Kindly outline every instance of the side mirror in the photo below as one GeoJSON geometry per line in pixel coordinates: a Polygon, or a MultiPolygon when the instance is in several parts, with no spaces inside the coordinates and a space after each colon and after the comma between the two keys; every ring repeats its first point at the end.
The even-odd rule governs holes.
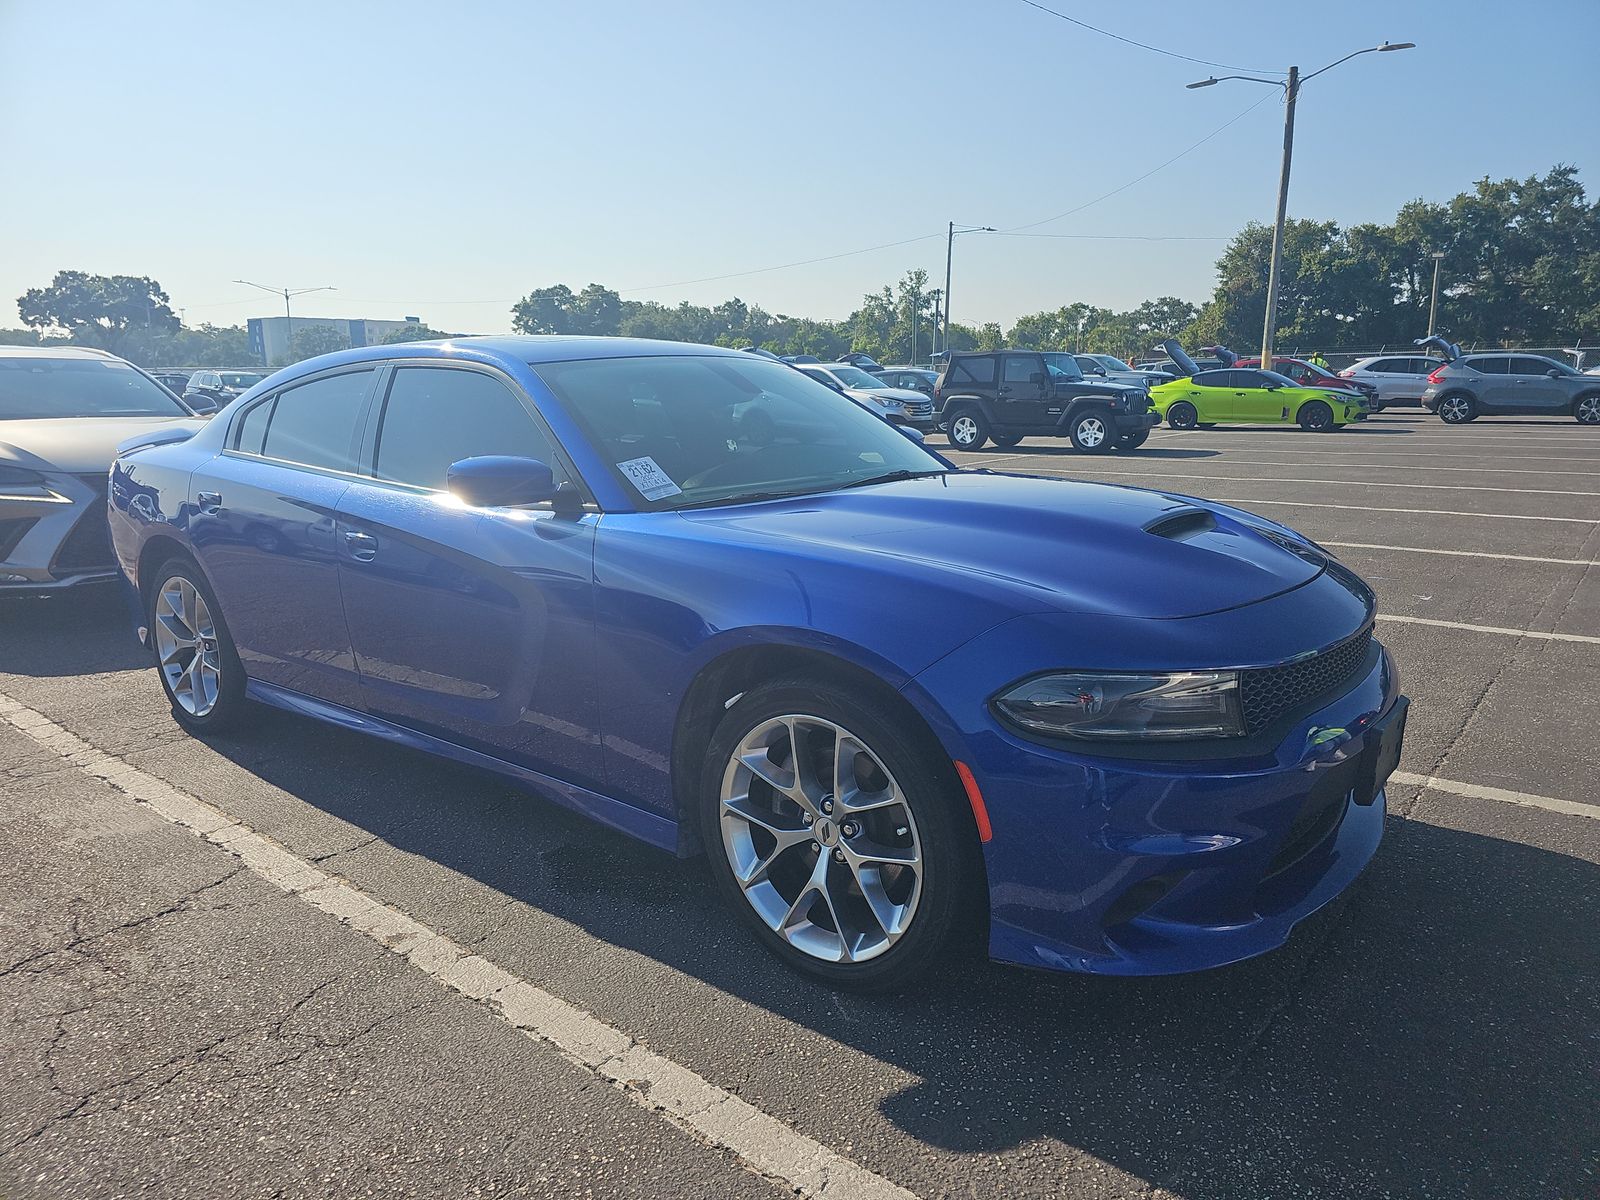
{"type": "Polygon", "coordinates": [[[1098,367],[1092,368],[1092,373],[1100,377],[1105,378],[1108,374],[1106,370],[1102,367],[1098,367]]]}
{"type": "Polygon", "coordinates": [[[1551,369],[1546,372],[1547,377],[1554,379],[1558,379],[1561,378],[1561,372],[1555,369],[1551,369]]]}
{"type": "Polygon", "coordinates": [[[467,504],[476,507],[508,507],[534,504],[556,499],[557,488],[550,465],[532,458],[493,455],[467,458],[451,464],[447,470],[446,486],[449,492],[467,504]]]}

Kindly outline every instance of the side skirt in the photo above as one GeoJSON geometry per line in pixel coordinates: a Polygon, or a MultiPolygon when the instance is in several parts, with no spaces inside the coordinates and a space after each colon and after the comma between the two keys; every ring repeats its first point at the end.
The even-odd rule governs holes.
{"type": "Polygon", "coordinates": [[[529,786],[554,802],[610,828],[675,854],[679,848],[679,830],[676,822],[625,803],[532,770],[360,712],[272,684],[248,680],[246,697],[267,705],[505,776],[529,786]]]}

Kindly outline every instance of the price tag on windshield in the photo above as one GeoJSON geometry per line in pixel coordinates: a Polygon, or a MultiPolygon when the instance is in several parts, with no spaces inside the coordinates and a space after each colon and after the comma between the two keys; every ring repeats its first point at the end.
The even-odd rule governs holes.
{"type": "Polygon", "coordinates": [[[618,463],[617,466],[646,500],[653,501],[681,493],[682,489],[662,470],[652,457],[647,456],[618,463]]]}

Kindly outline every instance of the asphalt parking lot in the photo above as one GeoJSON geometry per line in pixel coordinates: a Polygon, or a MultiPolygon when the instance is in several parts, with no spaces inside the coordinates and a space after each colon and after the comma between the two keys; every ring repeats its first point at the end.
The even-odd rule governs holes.
{"type": "Polygon", "coordinates": [[[964,465],[1105,480],[1223,499],[1296,527],[1335,551],[1373,584],[1413,710],[1383,846],[1362,879],[1275,955],[1198,976],[1131,981],[1042,975],[959,962],[916,995],[840,997],[784,971],[717,905],[701,863],[673,861],[488,777],[272,710],[246,735],[195,741],[175,725],[112,594],[0,608],[0,1196],[734,1196],[1591,1197],[1600,1192],[1600,810],[1595,768],[1600,692],[1600,430],[1553,419],[1450,425],[1403,408],[1338,434],[1262,429],[1158,430],[1140,452],[1088,458],[1061,440],[951,456],[964,465]]]}

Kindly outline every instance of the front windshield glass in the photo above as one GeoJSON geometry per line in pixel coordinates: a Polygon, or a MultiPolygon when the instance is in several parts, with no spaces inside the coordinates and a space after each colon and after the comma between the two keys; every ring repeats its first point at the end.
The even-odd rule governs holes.
{"type": "Polygon", "coordinates": [[[906,474],[941,474],[946,468],[921,446],[857,404],[787,366],[753,358],[666,356],[535,364],[535,370],[586,433],[639,509],[666,509],[822,491],[906,474]]]}
{"type": "Polygon", "coordinates": [[[882,389],[887,386],[883,381],[856,367],[847,365],[830,369],[834,376],[842,382],[845,387],[860,389],[882,389]]]}
{"type": "Polygon", "coordinates": [[[262,380],[265,376],[258,373],[222,372],[221,377],[223,385],[230,388],[236,388],[246,390],[262,380]]]}
{"type": "Polygon", "coordinates": [[[1126,363],[1109,355],[1095,355],[1095,359],[1106,371],[1119,371],[1124,372],[1130,369],[1126,363]]]}
{"type": "Polygon", "coordinates": [[[1070,380],[1082,380],[1083,376],[1074,355],[1063,352],[1047,352],[1042,355],[1052,375],[1061,375],[1070,380]]]}
{"type": "Polygon", "coordinates": [[[28,357],[0,357],[0,419],[157,416],[179,418],[191,415],[167,391],[128,364],[113,360],[28,357]]]}

